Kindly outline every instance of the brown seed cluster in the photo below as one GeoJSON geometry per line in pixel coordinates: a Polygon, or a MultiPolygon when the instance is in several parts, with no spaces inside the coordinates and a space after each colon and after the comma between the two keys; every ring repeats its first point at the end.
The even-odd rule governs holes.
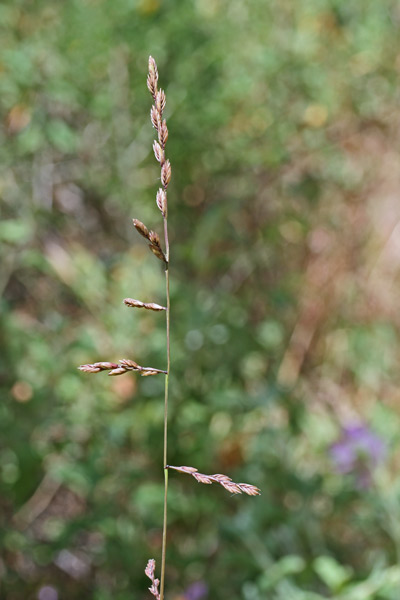
{"type": "Polygon", "coordinates": [[[139,372],[143,376],[150,376],[160,374],[167,374],[166,371],[157,369],[150,367],[143,367],[137,364],[135,361],[127,359],[122,359],[117,362],[119,363],[103,362],[99,362],[92,364],[86,364],[78,367],[79,370],[86,373],[96,373],[107,370],[109,371],[108,376],[117,376],[125,373],[129,371],[139,372]]]}
{"type": "Polygon", "coordinates": [[[150,55],[149,60],[149,72],[147,80],[147,85],[155,103],[151,108],[150,115],[151,123],[157,132],[158,140],[154,140],[153,149],[156,160],[160,163],[161,169],[161,181],[163,188],[159,188],[156,199],[157,205],[165,219],[167,216],[167,188],[171,179],[171,167],[170,162],[165,155],[165,148],[168,137],[168,130],[166,122],[163,118],[163,114],[166,104],[166,98],[164,90],[158,89],[157,85],[158,79],[158,70],[154,59],[150,55]]]}
{"type": "MultiPolygon", "coordinates": [[[[171,168],[170,161],[166,159],[165,152],[165,148],[168,137],[168,130],[166,122],[163,118],[163,114],[166,104],[166,98],[164,90],[158,88],[158,70],[154,59],[150,55],[148,65],[149,71],[147,79],[147,86],[153,98],[154,102],[150,112],[151,123],[156,130],[158,139],[153,141],[153,149],[156,160],[160,163],[161,171],[161,180],[162,186],[158,189],[156,197],[156,203],[165,220],[167,217],[167,188],[171,179],[171,168]]],[[[161,247],[160,239],[157,233],[149,230],[143,223],[136,219],[133,219],[133,223],[137,231],[145,238],[149,241],[149,248],[158,258],[167,264],[168,260],[161,247]]]]}
{"type": "Polygon", "coordinates": [[[155,303],[145,303],[135,299],[130,298],[126,298],[123,302],[129,307],[143,308],[154,311],[160,311],[167,310],[166,307],[160,305],[155,303]]]}
{"type": "Polygon", "coordinates": [[[160,600],[160,593],[158,589],[159,585],[159,581],[155,576],[155,560],[153,559],[149,559],[147,565],[145,569],[145,573],[147,577],[151,580],[152,584],[151,587],[148,588],[151,593],[156,599],[156,600],[160,600]]]}
{"type": "Polygon", "coordinates": [[[244,493],[250,496],[256,496],[261,494],[260,490],[255,486],[245,483],[234,483],[231,478],[223,474],[206,475],[198,472],[196,468],[188,466],[183,466],[177,467],[168,465],[166,468],[189,474],[193,476],[198,482],[206,484],[211,484],[214,482],[218,483],[224,487],[225,489],[233,494],[239,494],[244,493]]]}

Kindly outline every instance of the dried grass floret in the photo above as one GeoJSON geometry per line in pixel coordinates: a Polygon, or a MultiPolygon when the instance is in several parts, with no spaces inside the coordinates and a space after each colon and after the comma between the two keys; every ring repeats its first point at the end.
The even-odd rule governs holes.
{"type": "Polygon", "coordinates": [[[162,166],[161,173],[161,182],[165,189],[167,188],[170,182],[171,178],[171,168],[170,161],[166,160],[162,166]]]}
{"type": "Polygon", "coordinates": [[[159,129],[161,122],[161,117],[154,104],[151,108],[150,112],[150,116],[153,127],[157,130],[159,129]]]}
{"type": "Polygon", "coordinates": [[[164,90],[160,89],[156,94],[155,102],[155,106],[158,112],[161,115],[161,117],[166,105],[166,98],[164,90]]]}
{"type": "Polygon", "coordinates": [[[164,151],[159,143],[155,140],[153,143],[153,149],[156,160],[162,165],[165,162],[165,158],[164,151]]]}
{"type": "Polygon", "coordinates": [[[149,239],[149,231],[147,227],[140,221],[137,219],[133,219],[133,224],[136,229],[140,235],[142,235],[144,238],[149,239]]]}
{"type": "Polygon", "coordinates": [[[109,362],[96,362],[98,363],[90,364],[85,364],[78,367],[79,370],[83,372],[90,373],[97,373],[104,370],[109,370],[118,368],[118,364],[109,362]]]}
{"type": "Polygon", "coordinates": [[[147,86],[150,92],[154,99],[156,99],[157,92],[158,72],[157,66],[154,59],[150,55],[148,66],[149,71],[147,79],[147,86]]]}
{"type": "Polygon", "coordinates": [[[158,80],[158,71],[155,59],[151,56],[149,56],[148,62],[148,66],[149,74],[153,76],[154,76],[156,83],[158,80]]]}
{"type": "Polygon", "coordinates": [[[161,188],[159,188],[159,189],[156,196],[156,202],[158,207],[161,212],[163,217],[166,217],[167,213],[167,198],[166,191],[161,188]]]}
{"type": "Polygon", "coordinates": [[[168,129],[166,124],[166,120],[164,119],[160,125],[158,121],[157,125],[159,141],[162,147],[164,148],[166,143],[168,139],[168,129]]]}

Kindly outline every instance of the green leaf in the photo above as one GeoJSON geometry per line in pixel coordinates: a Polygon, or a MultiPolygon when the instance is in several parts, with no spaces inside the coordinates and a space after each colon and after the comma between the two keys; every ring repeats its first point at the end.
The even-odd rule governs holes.
{"type": "Polygon", "coordinates": [[[23,244],[27,242],[32,236],[34,232],[33,231],[30,223],[19,219],[10,219],[0,222],[0,240],[4,242],[15,244],[23,244]]]}
{"type": "Polygon", "coordinates": [[[77,141],[76,135],[74,131],[63,121],[59,120],[53,120],[48,124],[46,129],[48,137],[50,141],[59,151],[67,153],[72,152],[76,149],[77,141]]]}
{"type": "Polygon", "coordinates": [[[327,556],[321,556],[314,561],[313,566],[315,571],[331,591],[337,592],[345,582],[349,580],[352,574],[352,568],[341,566],[334,558],[327,556]]]}

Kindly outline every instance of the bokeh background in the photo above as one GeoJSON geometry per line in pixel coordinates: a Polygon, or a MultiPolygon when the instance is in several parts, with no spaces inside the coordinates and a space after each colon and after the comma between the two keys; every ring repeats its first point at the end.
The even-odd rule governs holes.
{"type": "Polygon", "coordinates": [[[221,472],[263,488],[261,498],[232,497],[219,486],[204,486],[177,472],[170,476],[167,593],[168,600],[234,599],[255,600],[397,600],[400,596],[400,434],[399,349],[400,217],[399,3],[394,0],[163,0],[2,0],[0,7],[0,191],[1,195],[0,470],[0,597],[9,600],[139,600],[151,597],[143,570],[149,557],[160,558],[163,486],[162,457],[163,378],[88,376],[76,371],[77,364],[128,357],[144,365],[166,366],[164,315],[125,308],[121,300],[127,296],[164,304],[163,269],[131,226],[133,216],[161,233],[160,214],[154,201],[160,172],[151,151],[150,98],[145,84],[148,54],[155,56],[167,96],[168,152],[174,174],[169,192],[172,290],[172,361],[169,463],[195,466],[204,473],[221,472]]]}

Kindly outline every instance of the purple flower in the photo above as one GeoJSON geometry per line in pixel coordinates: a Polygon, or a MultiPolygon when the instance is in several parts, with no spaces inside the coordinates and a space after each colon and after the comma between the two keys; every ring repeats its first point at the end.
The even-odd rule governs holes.
{"type": "Polygon", "coordinates": [[[39,591],[37,596],[38,600],[58,600],[58,593],[56,589],[52,586],[46,585],[42,587],[41,587],[39,591]]]}
{"type": "Polygon", "coordinates": [[[207,584],[203,581],[199,581],[192,584],[185,590],[184,595],[184,600],[200,600],[208,596],[208,588],[207,584]]]}
{"type": "Polygon", "coordinates": [[[343,428],[341,438],[331,446],[330,453],[339,473],[355,473],[359,487],[367,487],[370,483],[371,471],[384,459],[386,452],[386,445],[380,437],[363,424],[355,424],[343,428]]]}

